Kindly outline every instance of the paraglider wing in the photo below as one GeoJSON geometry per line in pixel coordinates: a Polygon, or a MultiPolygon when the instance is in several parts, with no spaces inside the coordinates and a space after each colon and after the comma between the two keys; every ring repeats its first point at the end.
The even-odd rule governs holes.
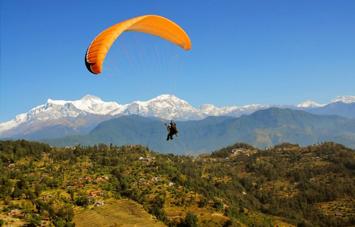
{"type": "Polygon", "coordinates": [[[146,15],[133,18],[119,23],[105,30],[98,35],[92,42],[88,48],[85,55],[85,63],[87,68],[90,72],[94,74],[98,74],[102,72],[103,64],[105,58],[110,48],[114,42],[123,32],[128,31],[142,32],[160,37],[175,44],[179,46],[185,50],[191,50],[191,42],[189,37],[187,34],[180,26],[166,18],[156,15],[146,15]]]}

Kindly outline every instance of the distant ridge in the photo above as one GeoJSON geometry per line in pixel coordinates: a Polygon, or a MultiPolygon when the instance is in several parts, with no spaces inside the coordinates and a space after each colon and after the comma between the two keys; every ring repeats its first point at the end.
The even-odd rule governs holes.
{"type": "Polygon", "coordinates": [[[64,146],[77,144],[90,145],[100,143],[120,145],[129,144],[140,144],[164,153],[170,153],[168,152],[190,154],[201,153],[215,150],[232,143],[239,142],[247,143],[257,147],[262,148],[285,142],[294,143],[302,145],[314,144],[325,141],[332,141],[341,143],[350,147],[355,147],[355,120],[337,116],[325,116],[317,115],[298,110],[274,108],[270,108],[265,110],[260,110],[250,115],[242,116],[238,118],[226,117],[209,117],[203,120],[185,121],[177,122],[180,134],[175,140],[168,142],[165,140],[166,132],[164,125],[164,121],[156,118],[147,118],[136,115],[124,116],[102,122],[87,135],[77,136],[71,136],[59,139],[49,140],[44,141],[54,145],[64,146]]]}

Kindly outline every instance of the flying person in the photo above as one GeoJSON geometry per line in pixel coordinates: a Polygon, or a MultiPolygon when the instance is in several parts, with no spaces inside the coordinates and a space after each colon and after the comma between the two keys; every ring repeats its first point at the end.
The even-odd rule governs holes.
{"type": "Polygon", "coordinates": [[[176,123],[172,121],[171,120],[169,124],[164,124],[168,127],[167,128],[168,133],[166,141],[167,140],[172,140],[174,135],[178,136],[177,135],[178,131],[176,125],[176,123]]]}
{"type": "MultiPolygon", "coordinates": [[[[85,56],[85,64],[89,72],[90,72],[96,75],[102,73],[104,61],[112,45],[121,35],[127,31],[140,32],[159,37],[178,46],[187,51],[191,49],[191,42],[190,38],[183,28],[182,28],[176,23],[164,17],[157,15],[143,15],[120,22],[110,27],[99,33],[92,41],[86,51],[85,56]]],[[[172,140],[174,135],[177,135],[178,131],[175,124],[172,120],[169,125],[165,124],[168,130],[167,140],[172,140]]]]}

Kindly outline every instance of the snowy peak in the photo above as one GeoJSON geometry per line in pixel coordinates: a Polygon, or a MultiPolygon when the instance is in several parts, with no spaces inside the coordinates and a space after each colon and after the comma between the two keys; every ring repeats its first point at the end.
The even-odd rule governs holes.
{"type": "Polygon", "coordinates": [[[200,106],[200,110],[204,113],[206,114],[213,113],[217,111],[219,111],[220,108],[217,107],[212,104],[204,104],[200,106]]]}
{"type": "Polygon", "coordinates": [[[49,107],[55,105],[70,108],[70,107],[74,107],[81,111],[87,112],[92,114],[101,115],[106,115],[122,106],[115,102],[106,102],[101,99],[101,98],[91,95],[85,95],[85,96],[78,100],[70,101],[60,100],[56,100],[48,99],[46,106],[49,107]]]}
{"type": "Polygon", "coordinates": [[[200,119],[204,116],[196,109],[187,102],[173,95],[167,94],[163,94],[152,99],[145,101],[135,101],[131,104],[127,104],[122,112],[116,111],[113,113],[118,114],[126,115],[131,114],[137,114],[142,116],[155,117],[166,119],[177,119],[181,120],[196,119],[200,119]]]}
{"type": "Polygon", "coordinates": [[[173,95],[166,94],[158,96],[157,97],[149,100],[147,102],[148,106],[150,104],[157,104],[174,105],[189,106],[193,107],[186,101],[181,99],[173,95]]]}
{"type": "Polygon", "coordinates": [[[207,116],[212,116],[229,115],[233,115],[231,114],[238,110],[238,108],[239,107],[235,106],[217,107],[212,104],[205,104],[200,106],[200,111],[207,116]]]}
{"type": "Polygon", "coordinates": [[[271,107],[271,105],[253,104],[241,106],[233,106],[217,107],[211,104],[205,104],[200,107],[200,111],[207,116],[229,116],[238,117],[244,114],[249,114],[258,110],[265,109],[269,107],[271,107]]]}
{"type": "Polygon", "coordinates": [[[310,100],[307,100],[297,105],[298,108],[312,108],[324,106],[323,104],[320,104],[314,101],[310,100]]]}
{"type": "Polygon", "coordinates": [[[98,96],[90,95],[89,94],[84,96],[80,99],[80,100],[92,102],[103,102],[101,98],[97,97],[98,96]]]}
{"type": "Polygon", "coordinates": [[[347,104],[354,103],[355,103],[355,96],[339,96],[337,97],[331,101],[331,103],[342,102],[347,104]]]}
{"type": "Polygon", "coordinates": [[[76,118],[79,116],[86,116],[89,114],[99,115],[103,116],[110,115],[112,111],[122,108],[120,107],[122,106],[115,102],[106,102],[99,98],[95,96],[90,95],[86,95],[80,99],[72,101],[48,99],[46,103],[33,108],[26,113],[18,114],[15,119],[6,122],[0,123],[0,133],[10,130],[19,126],[25,123],[34,125],[38,123],[44,122],[55,121],[59,119],[70,118],[76,118]]]}
{"type": "Polygon", "coordinates": [[[163,94],[161,95],[160,95],[152,99],[148,100],[149,101],[166,101],[179,102],[183,102],[187,103],[186,101],[179,98],[174,95],[170,94],[163,94]]]}
{"type": "Polygon", "coordinates": [[[109,114],[113,111],[120,108],[122,106],[115,102],[105,102],[100,98],[95,96],[89,95],[87,95],[83,97],[80,100],[72,101],[72,104],[79,109],[93,114],[101,115],[105,115],[109,114]]]}
{"type": "Polygon", "coordinates": [[[182,107],[186,107],[193,108],[188,102],[177,97],[173,95],[168,94],[164,94],[159,96],[158,96],[145,102],[140,102],[143,104],[148,105],[146,106],[165,107],[171,107],[175,106],[182,107]]]}
{"type": "Polygon", "coordinates": [[[307,100],[297,105],[296,106],[296,107],[305,109],[308,108],[314,108],[323,107],[329,104],[341,102],[342,103],[348,104],[355,103],[355,96],[339,96],[331,100],[331,102],[326,104],[320,104],[316,102],[311,100],[307,100]]]}
{"type": "Polygon", "coordinates": [[[6,122],[0,123],[0,132],[6,131],[19,125],[23,123],[27,120],[27,114],[25,113],[21,114],[20,114],[15,117],[15,119],[11,120],[6,122]]]}

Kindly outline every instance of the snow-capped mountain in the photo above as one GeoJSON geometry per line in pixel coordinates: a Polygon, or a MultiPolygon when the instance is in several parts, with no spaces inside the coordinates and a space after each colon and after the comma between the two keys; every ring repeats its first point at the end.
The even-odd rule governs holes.
{"type": "Polygon", "coordinates": [[[226,115],[236,110],[237,108],[238,107],[232,106],[228,107],[224,107],[220,108],[215,106],[212,104],[205,104],[200,107],[200,111],[205,115],[210,116],[217,116],[226,115]]]}
{"type": "Polygon", "coordinates": [[[112,112],[115,115],[126,115],[135,114],[147,117],[155,117],[165,119],[191,120],[197,119],[201,119],[205,117],[205,115],[184,100],[180,99],[173,95],[165,94],[152,99],[145,101],[135,101],[129,104],[124,105],[122,109],[112,112]]]}
{"type": "Polygon", "coordinates": [[[193,107],[185,101],[178,98],[172,95],[162,95],[147,101],[137,101],[127,104],[121,105],[116,102],[108,102],[104,101],[98,97],[90,95],[86,95],[80,99],[72,101],[48,99],[46,103],[36,107],[25,113],[17,115],[14,119],[6,122],[0,123],[0,137],[27,137],[36,138],[44,133],[42,129],[55,131],[67,134],[78,134],[90,130],[99,123],[104,120],[123,115],[128,115],[135,114],[147,117],[155,117],[165,119],[187,120],[196,119],[201,119],[206,116],[193,107]]]}
{"type": "Polygon", "coordinates": [[[92,95],[87,95],[78,100],[69,101],[48,99],[46,103],[36,107],[25,113],[17,115],[14,119],[6,122],[0,123],[0,138],[17,136],[24,137],[28,136],[35,137],[41,136],[46,131],[50,130],[64,133],[65,134],[72,134],[84,132],[92,128],[102,121],[112,118],[124,115],[130,115],[134,114],[146,117],[154,117],[168,120],[172,119],[177,120],[197,120],[202,119],[208,116],[239,116],[243,114],[248,114],[260,109],[266,108],[269,106],[255,104],[255,105],[221,107],[217,107],[210,104],[203,105],[199,108],[195,108],[186,101],[179,98],[173,95],[164,94],[146,101],[137,101],[127,104],[122,104],[112,101],[108,102],[92,95]]]}
{"type": "Polygon", "coordinates": [[[99,115],[105,115],[109,114],[109,116],[111,112],[121,108],[122,106],[115,102],[104,102],[101,98],[91,95],[87,95],[78,100],[72,101],[56,100],[48,99],[47,104],[48,105],[64,106],[68,105],[72,105],[79,110],[88,113],[99,115]]]}
{"type": "Polygon", "coordinates": [[[60,123],[59,124],[65,125],[73,127],[81,125],[88,122],[77,121],[76,123],[72,122],[65,122],[69,119],[81,118],[81,119],[89,115],[109,115],[111,111],[119,109],[121,106],[115,102],[104,102],[99,98],[91,95],[87,95],[79,100],[73,101],[56,100],[48,99],[46,103],[42,105],[36,107],[25,113],[20,114],[15,117],[15,119],[2,123],[0,123],[0,134],[14,134],[10,132],[4,133],[10,130],[10,131],[19,126],[26,126],[34,128],[37,128],[38,124],[45,125],[53,125],[59,121],[63,122],[60,123]],[[66,119],[64,122],[62,120],[66,119]]]}
{"type": "MultiPolygon", "coordinates": [[[[277,105],[269,105],[255,104],[240,106],[235,106],[217,107],[211,104],[206,104],[196,108],[191,105],[186,101],[179,98],[173,95],[164,94],[146,101],[136,101],[126,104],[122,104],[112,101],[104,101],[98,97],[91,95],[87,95],[78,100],[69,101],[48,99],[46,103],[38,106],[25,113],[20,114],[10,121],[0,123],[0,138],[11,137],[25,137],[31,135],[31,137],[38,137],[44,134],[47,136],[50,130],[54,135],[59,134],[63,135],[78,134],[86,132],[94,127],[99,123],[105,120],[124,115],[130,115],[134,114],[146,117],[154,117],[168,120],[172,119],[177,120],[197,120],[202,119],[208,116],[229,116],[238,117],[244,114],[250,114],[258,110],[270,108],[277,105]]],[[[314,113],[321,114],[336,114],[347,117],[355,117],[355,96],[340,96],[331,101],[329,104],[322,104],[309,100],[294,106],[276,106],[280,108],[291,108],[300,109],[314,113]]]]}
{"type": "Polygon", "coordinates": [[[349,104],[355,103],[355,96],[337,96],[336,98],[332,99],[329,103],[325,104],[321,104],[316,102],[312,100],[307,100],[295,106],[298,108],[313,108],[324,107],[324,106],[336,103],[340,103],[349,104]]]}
{"type": "Polygon", "coordinates": [[[311,113],[323,115],[337,115],[349,118],[355,118],[355,96],[338,96],[329,103],[328,104],[316,107],[313,107],[305,109],[307,111],[311,113]]]}
{"type": "Polygon", "coordinates": [[[320,104],[314,101],[310,100],[307,100],[297,105],[298,108],[311,108],[320,107],[324,106],[324,104],[320,104]]]}
{"type": "Polygon", "coordinates": [[[355,103],[355,96],[339,96],[337,97],[331,101],[333,103],[340,102],[348,104],[353,103],[355,103]]]}

